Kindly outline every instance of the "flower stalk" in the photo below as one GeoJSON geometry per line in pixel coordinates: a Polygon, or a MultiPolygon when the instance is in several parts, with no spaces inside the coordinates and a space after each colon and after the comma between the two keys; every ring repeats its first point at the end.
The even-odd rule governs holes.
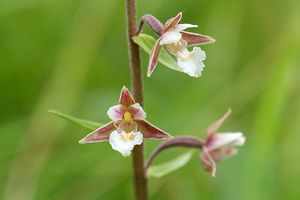
{"type": "Polygon", "coordinates": [[[201,150],[203,145],[203,142],[199,139],[195,137],[191,136],[180,136],[175,138],[174,138],[167,141],[163,143],[156,149],[153,152],[149,157],[146,163],[145,168],[145,172],[148,169],[154,160],[161,152],[170,148],[179,147],[191,148],[195,148],[201,150]]]}
{"type": "MultiPolygon", "coordinates": [[[[127,28],[127,32],[129,52],[130,68],[133,93],[133,96],[136,102],[143,106],[143,93],[142,74],[140,56],[139,50],[139,46],[133,42],[132,37],[136,35],[138,31],[136,24],[136,4],[135,0],[126,0],[126,10],[127,28]]],[[[135,197],[138,200],[148,200],[147,181],[144,171],[144,149],[143,144],[134,147],[132,154],[133,176],[134,179],[135,197]]]]}

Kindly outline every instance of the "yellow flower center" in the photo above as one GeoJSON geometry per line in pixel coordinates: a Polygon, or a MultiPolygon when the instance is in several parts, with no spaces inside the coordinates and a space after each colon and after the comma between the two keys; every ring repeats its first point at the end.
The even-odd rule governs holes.
{"type": "Polygon", "coordinates": [[[129,141],[134,139],[133,136],[132,132],[127,133],[123,131],[121,134],[123,140],[125,141],[129,141]]]}
{"type": "Polygon", "coordinates": [[[173,44],[176,46],[181,46],[182,44],[182,42],[180,41],[176,42],[173,44]]]}
{"type": "Polygon", "coordinates": [[[190,58],[190,54],[189,53],[185,53],[184,51],[184,53],[180,52],[178,52],[178,54],[180,57],[182,59],[186,61],[188,61],[190,58]]]}
{"type": "Polygon", "coordinates": [[[131,113],[127,111],[126,111],[123,116],[124,120],[126,121],[130,121],[132,118],[133,117],[131,113]]]}

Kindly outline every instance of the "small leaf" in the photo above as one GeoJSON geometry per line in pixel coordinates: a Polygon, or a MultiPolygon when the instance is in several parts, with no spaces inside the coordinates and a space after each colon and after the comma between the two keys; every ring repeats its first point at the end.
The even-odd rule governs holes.
{"type": "MultiPolygon", "coordinates": [[[[150,55],[151,50],[153,47],[156,41],[152,36],[145,34],[142,33],[132,38],[134,42],[140,46],[144,51],[150,55]]],[[[177,63],[174,58],[170,55],[166,49],[162,48],[159,57],[159,62],[164,65],[174,70],[179,71],[183,71],[178,67],[177,63]]]]}
{"type": "Polygon", "coordinates": [[[148,178],[152,177],[159,178],[164,176],[178,169],[179,169],[188,163],[194,153],[194,151],[190,151],[188,152],[183,154],[174,159],[161,164],[155,165],[148,168],[147,172],[147,176],[148,178]]]}
{"type": "Polygon", "coordinates": [[[102,123],[91,121],[74,117],[71,116],[55,110],[48,110],[48,112],[53,114],[57,116],[75,124],[82,127],[92,131],[98,128],[103,125],[102,123]]]}

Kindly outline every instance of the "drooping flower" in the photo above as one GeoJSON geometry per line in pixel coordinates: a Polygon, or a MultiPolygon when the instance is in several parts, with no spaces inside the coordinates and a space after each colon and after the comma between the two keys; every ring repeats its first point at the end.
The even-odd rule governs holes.
{"type": "Polygon", "coordinates": [[[145,112],[139,103],[135,103],[134,99],[127,88],[123,87],[121,91],[119,100],[119,104],[113,106],[108,109],[107,113],[109,117],[112,121],[101,127],[97,129],[83,138],[79,143],[84,144],[88,143],[101,142],[109,140],[109,142],[114,150],[118,151],[124,156],[129,156],[135,145],[139,145],[143,143],[143,138],[152,139],[164,139],[172,137],[167,133],[151,124],[145,120],[146,116],[145,112]]]}
{"type": "Polygon", "coordinates": [[[154,46],[151,51],[150,56],[148,67],[147,75],[150,77],[157,65],[158,59],[162,46],[165,45],[169,52],[177,56],[178,61],[177,63],[179,68],[184,72],[194,77],[199,77],[203,68],[203,61],[205,58],[205,54],[200,48],[195,50],[195,49],[190,53],[187,48],[187,47],[212,43],[216,40],[206,35],[199,34],[187,32],[184,31],[185,29],[190,28],[198,27],[197,25],[187,24],[179,24],[182,17],[182,12],[171,18],[164,24],[162,28],[158,29],[159,22],[151,22],[158,20],[155,18],[151,18],[148,23],[151,27],[151,24],[156,24],[155,29],[151,28],[160,35],[160,38],[156,41],[154,46]],[[194,52],[199,52],[200,50],[203,52],[201,56],[194,52]],[[189,58],[182,63],[183,57],[189,58]],[[197,54],[199,56],[194,56],[197,54]]]}
{"type": "Polygon", "coordinates": [[[207,137],[203,145],[202,151],[200,157],[202,164],[205,170],[209,172],[214,176],[216,175],[216,163],[233,156],[237,153],[235,146],[242,146],[245,142],[245,138],[241,132],[236,132],[218,133],[219,126],[220,127],[231,112],[231,110],[227,110],[229,111],[220,119],[214,123],[207,129],[206,133],[207,137]]]}

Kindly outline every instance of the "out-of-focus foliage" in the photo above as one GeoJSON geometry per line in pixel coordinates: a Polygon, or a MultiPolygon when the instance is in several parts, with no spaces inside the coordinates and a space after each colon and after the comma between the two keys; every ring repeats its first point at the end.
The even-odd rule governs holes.
{"type": "Polygon", "coordinates": [[[160,178],[169,174],[179,169],[184,166],[189,162],[192,157],[192,156],[194,153],[193,151],[189,151],[179,156],[172,160],[169,160],[166,162],[155,165],[151,165],[147,170],[147,177],[150,178],[154,177],[156,178],[160,178]]]}
{"type": "MultiPolygon", "coordinates": [[[[207,53],[206,67],[201,78],[195,79],[164,67],[158,67],[150,79],[145,76],[149,56],[142,52],[145,96],[145,109],[152,122],[174,135],[186,134],[203,137],[206,127],[220,117],[231,106],[233,113],[223,126],[221,131],[243,131],[248,139],[245,147],[241,148],[238,156],[227,160],[218,165],[217,177],[213,178],[201,168],[197,155],[183,168],[167,176],[149,181],[150,195],[152,199],[183,199],[194,200],[203,199],[242,200],[300,199],[300,163],[299,159],[300,101],[299,84],[300,26],[299,22],[300,2],[295,0],[243,0],[214,1],[208,0],[187,0],[183,1],[165,0],[138,0],[138,14],[151,13],[163,21],[183,10],[183,23],[199,24],[195,32],[209,35],[216,39],[216,43],[202,47],[207,53]]],[[[57,199],[106,199],[132,199],[131,164],[130,158],[123,158],[106,143],[83,145],[78,144],[78,140],[88,132],[48,113],[47,109],[53,109],[94,121],[107,122],[106,112],[109,106],[114,105],[118,100],[119,90],[123,85],[130,86],[125,28],[125,16],[124,1],[80,0],[1,0],[0,5],[0,111],[0,199],[6,200],[57,199]]],[[[186,150],[180,149],[162,153],[155,164],[174,158],[186,150]]],[[[150,153],[160,141],[146,141],[146,155],[150,153]]],[[[152,34],[147,27],[144,32],[152,34]]]]}
{"type": "Polygon", "coordinates": [[[104,124],[102,124],[98,122],[90,121],[91,120],[82,119],[68,115],[58,111],[52,110],[48,110],[48,112],[53,114],[54,115],[66,120],[70,122],[86,129],[92,131],[96,130],[98,128],[103,125],[104,124]]]}

